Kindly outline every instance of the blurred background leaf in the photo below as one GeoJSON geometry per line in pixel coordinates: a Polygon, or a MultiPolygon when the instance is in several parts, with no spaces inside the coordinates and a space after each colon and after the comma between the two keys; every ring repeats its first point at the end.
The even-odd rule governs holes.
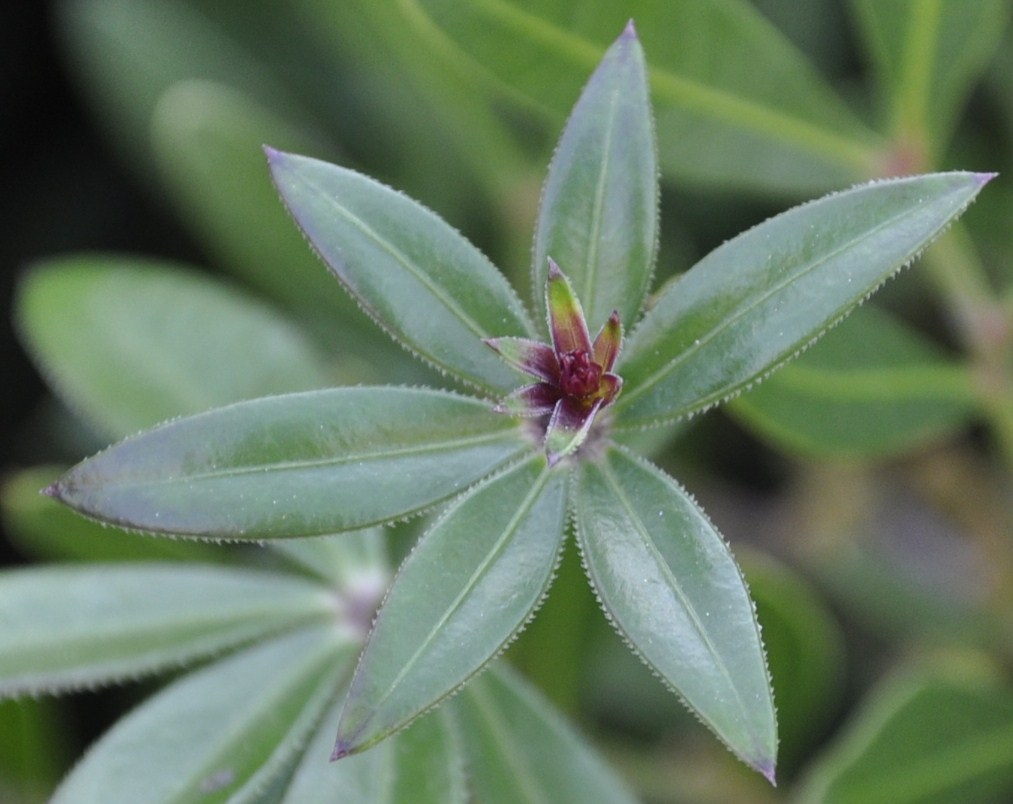
{"type": "MultiPolygon", "coordinates": [[[[195,559],[260,564],[270,553],[135,537],[73,517],[39,493],[64,463],[101,448],[112,435],[233,393],[265,393],[302,378],[327,385],[377,380],[427,382],[425,372],[361,320],[293,229],[265,174],[264,143],[340,162],[423,200],[487,252],[526,298],[538,188],[565,115],[597,58],[634,16],[651,69],[664,183],[657,277],[664,280],[789,202],[867,178],[935,167],[1000,170],[955,237],[947,237],[877,301],[731,407],[732,419],[711,415],[627,436],[688,482],[743,559],[763,623],[783,733],[781,787],[772,792],[720,749],[609,631],[569,553],[545,609],[509,655],[604,742],[640,794],[651,802],[783,802],[803,776],[846,793],[857,774],[901,771],[950,787],[922,800],[1006,800],[1000,754],[971,750],[969,723],[995,738],[981,712],[1005,713],[1013,651],[1013,486],[986,421],[1003,404],[1001,359],[989,365],[969,351],[966,327],[996,343],[999,356],[1013,329],[1013,33],[1008,0],[303,0],[282,11],[242,0],[60,0],[7,6],[0,30],[4,301],[29,263],[82,267],[60,291],[53,285],[39,312],[48,345],[30,347],[74,413],[49,398],[15,346],[4,344],[8,474],[2,479],[3,560],[195,559]],[[299,333],[290,366],[224,341],[219,351],[196,346],[218,336],[183,310],[230,308],[220,314],[299,333]],[[133,358],[124,345],[157,324],[164,338],[162,361],[197,372],[171,391],[152,394],[158,366],[133,358]],[[95,297],[99,275],[132,277],[115,295],[135,308],[128,327],[95,297]],[[919,724],[912,744],[939,761],[922,775],[896,744],[897,724],[919,724]],[[933,732],[958,734],[980,765],[955,763],[926,743],[933,732]],[[171,259],[53,256],[68,249],[116,247],[171,259]],[[195,277],[202,262],[254,291],[195,277]],[[964,669],[954,674],[936,649],[956,651],[964,669]],[[899,659],[921,651],[915,675],[899,659]]],[[[0,707],[0,800],[44,801],[73,757],[133,696],[0,707]]],[[[330,571],[326,542],[285,545],[294,566],[318,577],[330,571]]],[[[388,539],[395,558],[405,553],[425,522],[398,529],[388,539]]]]}
{"type": "Polygon", "coordinates": [[[407,0],[400,5],[434,53],[459,51],[467,69],[485,72],[510,88],[514,93],[561,120],[571,108],[583,83],[607,46],[631,17],[635,20],[649,62],[662,169],[672,179],[778,193],[813,193],[869,174],[877,140],[787,40],[747,3],[736,0],[686,0],[677,4],[647,0],[616,5],[593,2],[535,2],[531,0],[500,0],[463,5],[446,0],[407,0]]]}
{"type": "Polygon", "coordinates": [[[812,456],[859,459],[879,458],[903,453],[950,435],[968,423],[976,408],[973,379],[966,368],[931,342],[880,309],[870,304],[854,312],[798,360],[794,361],[730,404],[729,409],[738,419],[786,450],[812,456]]]}
{"type": "Polygon", "coordinates": [[[1013,691],[979,655],[960,657],[926,657],[874,689],[825,758],[810,771],[798,801],[825,804],[905,804],[917,802],[1005,802],[1013,792],[1013,691]]]}

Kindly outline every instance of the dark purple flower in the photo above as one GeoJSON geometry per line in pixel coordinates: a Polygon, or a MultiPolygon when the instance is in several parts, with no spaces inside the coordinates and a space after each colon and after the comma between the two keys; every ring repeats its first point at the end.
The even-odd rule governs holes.
{"type": "Polygon", "coordinates": [[[617,310],[613,312],[592,342],[582,308],[568,280],[555,262],[550,257],[546,294],[552,346],[522,338],[510,337],[487,339],[486,343],[516,369],[535,378],[538,382],[518,388],[496,406],[498,411],[526,417],[546,418],[544,440],[548,462],[552,465],[577,450],[586,439],[599,411],[614,401],[622,387],[622,379],[611,371],[621,348],[622,329],[617,310]]]}

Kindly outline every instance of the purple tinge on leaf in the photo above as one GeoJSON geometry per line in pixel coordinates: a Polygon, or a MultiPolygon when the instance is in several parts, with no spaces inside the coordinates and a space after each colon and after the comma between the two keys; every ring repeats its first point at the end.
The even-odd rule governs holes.
{"type": "Polygon", "coordinates": [[[618,313],[614,310],[592,342],[582,308],[569,281],[555,262],[550,257],[546,293],[552,346],[522,338],[508,337],[488,339],[484,342],[514,368],[538,380],[511,393],[496,406],[497,411],[519,416],[545,419],[544,445],[550,466],[577,450],[587,438],[598,412],[615,400],[622,387],[622,379],[611,371],[621,348],[622,328],[618,313]]]}

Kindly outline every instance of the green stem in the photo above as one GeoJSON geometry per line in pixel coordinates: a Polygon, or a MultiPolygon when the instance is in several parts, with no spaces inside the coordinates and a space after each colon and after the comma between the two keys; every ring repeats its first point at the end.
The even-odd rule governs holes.
{"type": "Polygon", "coordinates": [[[1013,316],[996,296],[964,228],[957,223],[926,253],[926,264],[955,325],[959,336],[969,354],[971,365],[978,379],[979,400],[1008,467],[1013,471],[1013,316]]]}
{"type": "Polygon", "coordinates": [[[924,154],[928,144],[921,139],[928,133],[929,101],[933,85],[935,57],[939,39],[942,8],[941,0],[925,0],[913,5],[907,28],[901,66],[900,87],[896,97],[893,126],[895,135],[901,140],[916,140],[918,149],[924,154]]]}

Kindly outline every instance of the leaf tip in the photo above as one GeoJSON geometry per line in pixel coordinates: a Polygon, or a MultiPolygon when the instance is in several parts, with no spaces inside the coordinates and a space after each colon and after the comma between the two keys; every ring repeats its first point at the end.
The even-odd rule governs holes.
{"type": "Polygon", "coordinates": [[[282,152],[264,143],[261,147],[267,159],[269,164],[273,164],[280,157],[282,152]]]}
{"type": "Polygon", "coordinates": [[[338,739],[330,756],[330,760],[335,761],[343,758],[353,753],[353,748],[349,740],[338,739]]]}
{"type": "Polygon", "coordinates": [[[633,18],[630,18],[627,23],[621,35],[622,38],[631,39],[638,39],[637,34],[633,18]]]}
{"type": "Polygon", "coordinates": [[[774,761],[764,761],[754,766],[761,774],[773,787],[777,788],[776,775],[776,767],[774,761]]]}
{"type": "Polygon", "coordinates": [[[563,276],[562,272],[559,266],[552,257],[548,257],[548,280],[554,280],[563,276]]]}
{"type": "Polygon", "coordinates": [[[62,487],[60,481],[57,480],[40,490],[39,494],[58,500],[62,500],[62,487]]]}
{"type": "Polygon", "coordinates": [[[973,174],[977,180],[979,187],[983,187],[999,175],[998,172],[981,172],[973,174]]]}

